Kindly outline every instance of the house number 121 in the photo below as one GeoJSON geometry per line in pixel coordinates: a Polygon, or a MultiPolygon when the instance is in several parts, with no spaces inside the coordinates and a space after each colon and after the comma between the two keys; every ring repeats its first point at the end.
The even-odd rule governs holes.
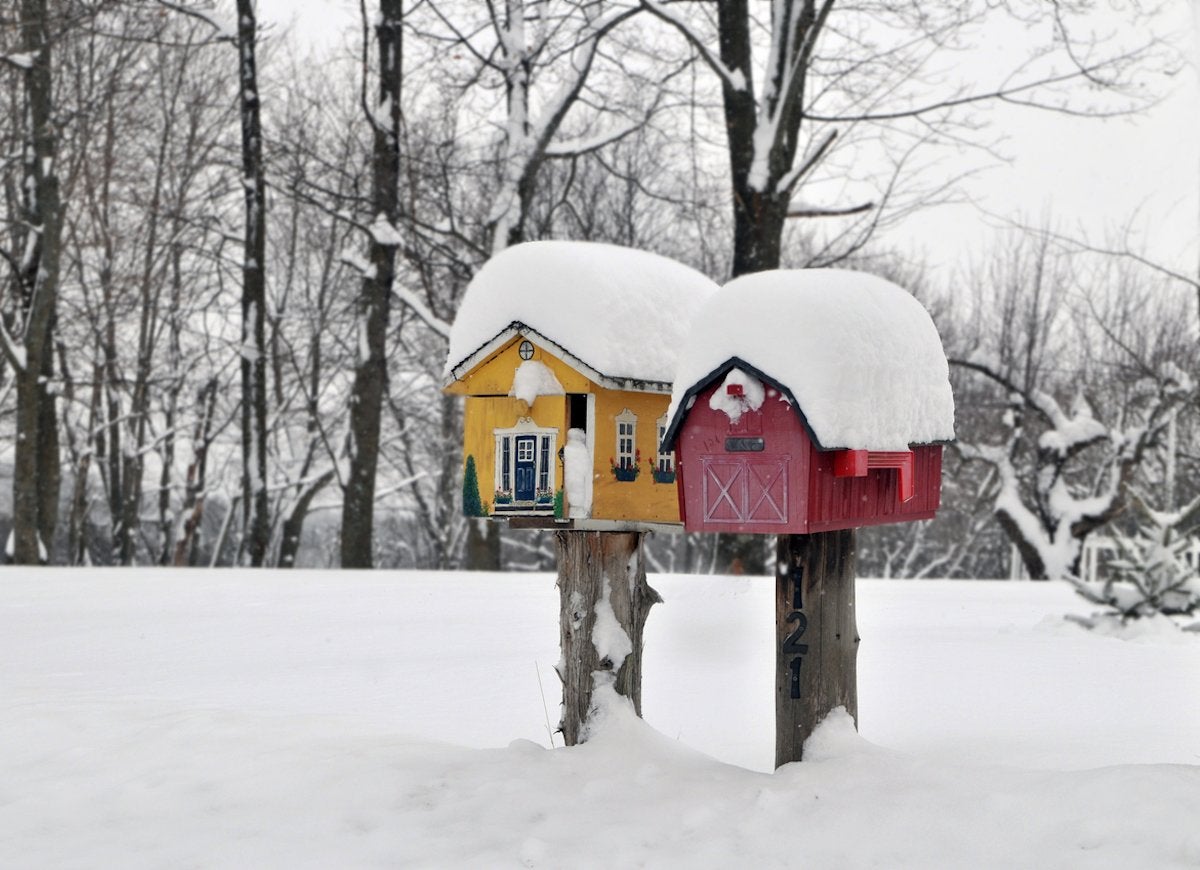
{"type": "Polygon", "coordinates": [[[795,627],[784,639],[782,645],[783,656],[790,656],[789,665],[790,698],[794,700],[801,698],[800,683],[800,674],[803,657],[809,650],[808,644],[799,642],[809,624],[807,618],[802,611],[803,605],[803,569],[797,565],[789,573],[792,584],[792,602],[793,610],[786,616],[786,622],[790,625],[794,623],[795,627]]]}

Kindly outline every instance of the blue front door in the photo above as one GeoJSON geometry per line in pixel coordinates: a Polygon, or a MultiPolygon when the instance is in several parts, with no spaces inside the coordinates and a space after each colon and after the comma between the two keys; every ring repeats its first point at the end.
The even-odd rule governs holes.
{"type": "Polygon", "coordinates": [[[535,498],[536,472],[536,436],[520,436],[515,439],[515,468],[514,501],[519,502],[532,502],[535,498]]]}

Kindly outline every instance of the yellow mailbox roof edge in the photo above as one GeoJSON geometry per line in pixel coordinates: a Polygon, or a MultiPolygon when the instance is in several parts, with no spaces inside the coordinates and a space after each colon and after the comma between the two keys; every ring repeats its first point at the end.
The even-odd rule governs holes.
{"type": "Polygon", "coordinates": [[[598,371],[565,348],[531,327],[519,321],[514,321],[491,339],[451,368],[443,383],[443,389],[463,380],[469,373],[516,337],[531,337],[595,383],[608,389],[669,394],[672,388],[672,383],[610,376],[598,371]]]}

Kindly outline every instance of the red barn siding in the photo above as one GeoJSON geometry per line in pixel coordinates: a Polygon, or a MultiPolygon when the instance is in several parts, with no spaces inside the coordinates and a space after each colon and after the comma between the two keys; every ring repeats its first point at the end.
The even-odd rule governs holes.
{"type": "Polygon", "coordinates": [[[676,443],[678,490],[680,494],[681,513],[686,529],[708,531],[739,531],[770,534],[785,533],[807,510],[809,443],[790,404],[771,388],[760,410],[744,412],[736,425],[731,423],[727,415],[708,406],[714,386],[697,397],[676,443]],[[731,452],[725,449],[729,438],[762,439],[762,451],[731,452]]]}
{"type": "Polygon", "coordinates": [[[864,477],[835,477],[833,471],[834,451],[814,451],[810,481],[808,532],[816,532],[933,518],[940,502],[940,490],[942,447],[938,445],[921,445],[913,448],[915,495],[908,503],[899,500],[897,471],[887,469],[872,470],[864,477]]]}
{"type": "Polygon", "coordinates": [[[744,413],[735,425],[727,415],[708,406],[715,385],[699,394],[685,419],[676,442],[677,480],[682,519],[688,531],[804,534],[878,524],[932,518],[940,502],[941,445],[914,447],[914,496],[907,504],[899,501],[897,472],[892,469],[872,469],[865,477],[835,477],[833,451],[817,451],[790,402],[770,387],[760,411],[744,413]],[[727,451],[731,439],[742,439],[741,446],[762,446],[760,451],[727,451]]]}

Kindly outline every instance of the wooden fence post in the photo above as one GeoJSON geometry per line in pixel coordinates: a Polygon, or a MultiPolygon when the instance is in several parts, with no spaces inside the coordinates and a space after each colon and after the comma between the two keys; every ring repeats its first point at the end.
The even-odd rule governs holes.
{"type": "Polygon", "coordinates": [[[857,723],[856,660],[859,640],[854,610],[855,554],[855,531],[847,530],[804,535],[782,535],[777,541],[776,610],[776,767],[801,759],[803,743],[821,721],[832,710],[843,705],[857,723]]]}
{"type": "Polygon", "coordinates": [[[630,698],[639,717],[644,624],[651,606],[663,599],[647,583],[642,550],[644,533],[565,530],[555,532],[560,600],[560,642],[562,654],[559,673],[564,688],[560,727],[566,746],[575,745],[587,739],[587,723],[592,704],[593,689],[603,680],[610,679],[617,693],[630,698]]]}

